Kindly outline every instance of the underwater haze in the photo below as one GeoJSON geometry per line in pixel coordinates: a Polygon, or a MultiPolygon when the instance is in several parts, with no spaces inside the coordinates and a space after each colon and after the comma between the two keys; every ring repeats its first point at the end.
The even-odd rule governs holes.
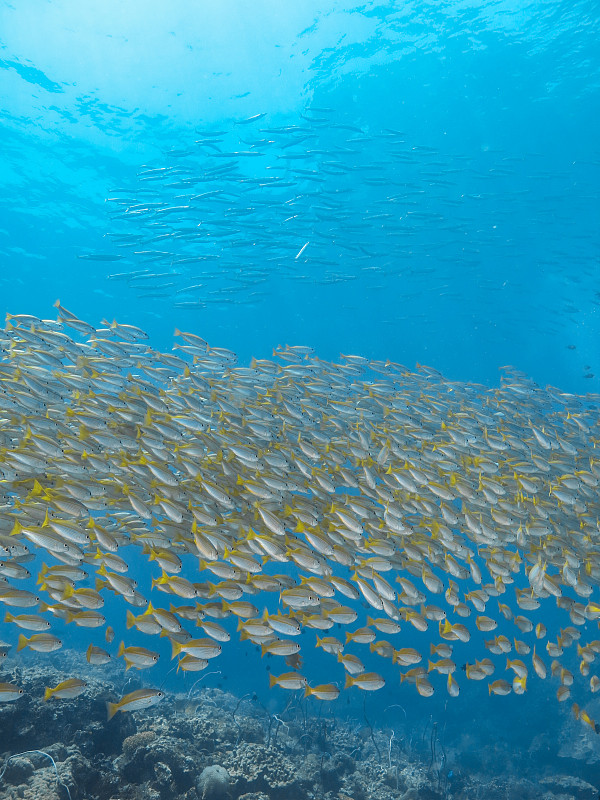
{"type": "Polygon", "coordinates": [[[594,2],[282,3],[31,0],[0,2],[0,188],[0,304],[7,323],[0,331],[0,797],[189,800],[534,800],[596,800],[600,795],[600,355],[600,8],[594,2]]]}

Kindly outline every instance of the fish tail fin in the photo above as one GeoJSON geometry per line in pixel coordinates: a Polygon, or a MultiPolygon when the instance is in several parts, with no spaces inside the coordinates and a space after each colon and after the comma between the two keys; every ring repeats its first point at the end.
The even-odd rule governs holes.
{"type": "Polygon", "coordinates": [[[117,656],[117,657],[121,657],[123,654],[125,650],[125,648],[124,641],[121,641],[118,649],[117,656]]]}
{"type": "Polygon", "coordinates": [[[68,599],[74,595],[74,591],[73,587],[69,584],[67,584],[63,592],[61,599],[63,600],[68,599]]]}
{"type": "Polygon", "coordinates": [[[277,679],[275,676],[271,675],[269,677],[269,682],[270,688],[273,688],[276,684],[277,683],[277,679]]]}
{"type": "Polygon", "coordinates": [[[19,652],[27,646],[28,642],[27,638],[22,634],[19,635],[19,636],[17,648],[17,652],[19,652]]]}
{"type": "Polygon", "coordinates": [[[172,659],[176,657],[181,653],[182,649],[182,644],[174,640],[171,640],[172,648],[172,654],[171,659],[172,659]]]}
{"type": "Polygon", "coordinates": [[[307,685],[304,692],[304,697],[307,697],[313,694],[313,691],[310,686],[307,685]]]}
{"type": "Polygon", "coordinates": [[[153,613],[154,609],[151,602],[149,602],[148,605],[147,609],[143,612],[143,615],[149,615],[153,613]]]}
{"type": "Polygon", "coordinates": [[[53,691],[51,688],[47,687],[45,688],[44,697],[44,702],[46,702],[52,697],[53,691]]]}
{"type": "Polygon", "coordinates": [[[135,625],[135,617],[133,613],[129,610],[127,610],[126,621],[126,625],[127,629],[129,629],[135,625]]]}
{"type": "Polygon", "coordinates": [[[347,675],[345,681],[344,687],[345,689],[350,688],[353,684],[353,679],[351,675],[347,675]]]}
{"type": "Polygon", "coordinates": [[[107,721],[110,721],[114,716],[118,710],[119,706],[117,703],[106,702],[107,712],[107,721]]]}
{"type": "Polygon", "coordinates": [[[4,621],[5,623],[8,622],[12,621],[14,618],[14,617],[11,613],[7,611],[5,615],[4,621]]]}

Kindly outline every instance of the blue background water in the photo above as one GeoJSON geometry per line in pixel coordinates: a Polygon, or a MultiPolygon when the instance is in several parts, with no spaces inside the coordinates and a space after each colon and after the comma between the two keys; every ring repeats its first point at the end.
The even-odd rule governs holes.
{"type": "MultiPolygon", "coordinates": [[[[461,2],[384,4],[304,3],[298,8],[259,2],[243,9],[236,3],[119,3],[31,2],[0,4],[2,139],[1,306],[7,310],[49,316],[55,298],[89,321],[115,317],[147,327],[155,343],[169,348],[173,327],[187,327],[247,358],[266,355],[280,341],[310,343],[326,358],[348,350],[413,365],[417,361],[432,364],[453,379],[496,382],[498,366],[510,362],[540,381],[578,392],[598,389],[598,357],[599,66],[597,4],[588,2],[461,2]],[[356,213],[362,214],[372,199],[399,195],[387,232],[403,227],[399,217],[414,214],[407,237],[388,236],[375,281],[348,250],[331,245],[327,251],[335,272],[355,279],[322,286],[290,279],[282,273],[314,231],[297,223],[297,241],[272,269],[265,262],[267,280],[192,311],[173,307],[173,295],[149,299],[106,276],[137,265],[79,261],[81,252],[117,252],[104,235],[114,229],[105,200],[114,187],[132,187],[141,165],[173,165],[169,150],[198,151],[196,129],[222,128],[251,139],[262,128],[302,123],[301,114],[309,107],[331,108],[330,120],[360,128],[368,138],[390,129],[401,131],[411,163],[391,159],[385,138],[364,143],[365,163],[381,162],[397,185],[369,187],[369,203],[355,191],[356,213]],[[259,113],[267,114],[259,123],[235,128],[234,123],[259,113]]],[[[252,270],[252,245],[232,251],[229,269],[252,270]]],[[[354,233],[332,215],[331,237],[351,245],[354,233]]],[[[358,170],[350,176],[358,187],[370,172],[358,170]]],[[[340,183],[339,177],[328,175],[325,190],[340,183]]],[[[287,200],[296,194],[292,188],[280,190],[287,200]]],[[[304,272],[312,274],[309,247],[304,272]]],[[[267,250],[279,257],[272,236],[267,250]]]]}
{"type": "MultiPolygon", "coordinates": [[[[49,317],[55,299],[91,323],[113,318],[145,327],[157,348],[170,349],[174,327],[199,333],[213,344],[232,348],[246,364],[252,356],[267,357],[280,342],[311,344],[323,359],[348,351],[407,364],[428,363],[452,379],[495,384],[501,364],[514,364],[539,382],[577,393],[600,390],[599,178],[600,16],[594,2],[301,3],[234,3],[87,1],[0,3],[1,192],[0,247],[0,310],[49,317]],[[223,129],[227,147],[266,136],[262,131],[306,122],[320,118],[319,143],[337,149],[338,167],[322,173],[323,156],[312,155],[299,166],[318,169],[323,180],[308,189],[337,195],[338,203],[317,221],[313,212],[318,196],[303,199],[291,234],[282,226],[281,206],[306,190],[306,182],[251,194],[265,202],[252,216],[244,237],[225,237],[223,268],[202,267],[153,292],[110,275],[140,269],[140,257],[117,247],[111,233],[137,234],[139,220],[113,220],[115,191],[124,187],[132,198],[151,187],[171,203],[180,189],[137,181],[140,170],[205,163],[211,150],[195,144],[205,130],[223,129]],[[347,220],[366,220],[372,208],[389,212],[384,222],[353,228],[347,220]],[[119,262],[84,260],[82,254],[123,255],[119,262]],[[257,113],[266,115],[255,123],[239,124],[257,113]],[[177,291],[195,283],[205,283],[198,290],[177,291]],[[367,252],[353,250],[357,236],[367,252]]],[[[284,177],[282,138],[259,165],[240,165],[245,178],[275,164],[284,177]]],[[[245,209],[248,191],[241,180],[226,180],[229,202],[214,211],[245,209]]],[[[239,691],[256,685],[255,677],[240,676],[238,657],[230,653],[218,666],[227,674],[234,670],[239,691]]],[[[503,699],[504,708],[531,702],[528,697],[503,699]]],[[[469,689],[485,703],[486,683],[469,689]]],[[[379,711],[398,696],[386,689],[379,711]]],[[[295,153],[311,149],[311,141],[295,145],[295,153]]]]}

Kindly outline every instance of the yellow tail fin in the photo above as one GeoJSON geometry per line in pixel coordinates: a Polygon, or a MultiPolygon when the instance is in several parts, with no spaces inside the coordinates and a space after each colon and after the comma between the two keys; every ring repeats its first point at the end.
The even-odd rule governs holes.
{"type": "Polygon", "coordinates": [[[182,644],[174,640],[171,640],[172,646],[172,654],[171,659],[172,659],[179,655],[181,652],[183,648],[182,644]]]}

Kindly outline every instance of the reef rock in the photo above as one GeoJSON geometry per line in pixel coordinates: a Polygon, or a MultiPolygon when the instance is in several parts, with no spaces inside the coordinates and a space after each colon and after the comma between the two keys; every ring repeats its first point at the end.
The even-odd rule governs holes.
{"type": "Polygon", "coordinates": [[[234,793],[242,794],[246,792],[265,792],[271,800],[300,800],[306,797],[306,791],[309,785],[298,773],[295,765],[292,760],[275,748],[257,744],[250,743],[239,745],[230,755],[226,763],[233,785],[234,793]]]}
{"type": "Polygon", "coordinates": [[[555,795],[566,796],[575,800],[595,800],[598,796],[598,789],[587,782],[575,776],[563,775],[557,775],[547,778],[542,778],[539,782],[541,787],[551,792],[555,795]]]}
{"type": "Polygon", "coordinates": [[[205,768],[202,772],[197,781],[197,789],[201,800],[226,800],[231,796],[229,791],[230,781],[230,777],[228,771],[223,767],[219,765],[212,765],[205,768]]]}

